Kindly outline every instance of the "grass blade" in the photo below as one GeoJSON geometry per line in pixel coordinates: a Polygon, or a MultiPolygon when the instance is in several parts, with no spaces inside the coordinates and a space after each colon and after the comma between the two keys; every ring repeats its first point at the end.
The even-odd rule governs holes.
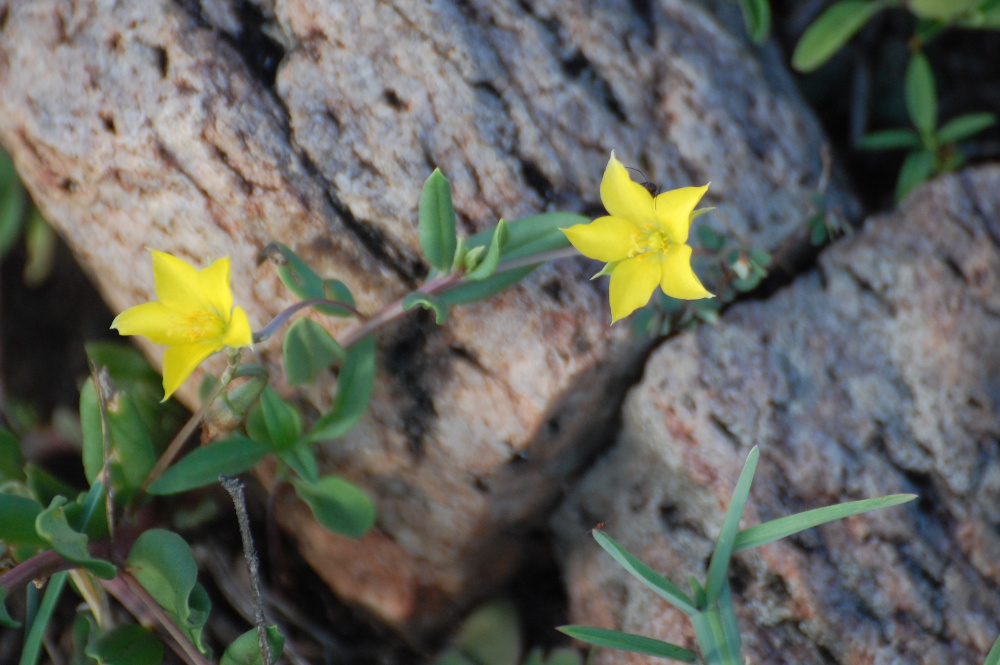
{"type": "Polygon", "coordinates": [[[693,602],[684,592],[633,556],[609,536],[600,530],[594,530],[593,535],[598,544],[609,554],[628,572],[674,606],[689,615],[699,612],[693,602]]]}
{"type": "Polygon", "coordinates": [[[739,551],[749,549],[772,542],[807,529],[832,521],[863,513],[906,503],[916,498],[915,494],[898,494],[877,498],[848,502],[807,511],[774,520],[741,531],[737,534],[732,551],[739,551]]]}
{"type": "Polygon", "coordinates": [[[592,627],[570,625],[557,628],[559,631],[571,637],[597,646],[606,647],[690,663],[694,663],[697,657],[694,653],[673,644],[646,637],[611,630],[592,627]]]}
{"type": "Polygon", "coordinates": [[[711,607],[719,598],[725,582],[729,560],[733,551],[733,546],[739,530],[739,522],[744,511],[759,457],[759,450],[756,446],[751,449],[737,483],[711,559],[706,584],[706,596],[707,606],[711,607]]]}

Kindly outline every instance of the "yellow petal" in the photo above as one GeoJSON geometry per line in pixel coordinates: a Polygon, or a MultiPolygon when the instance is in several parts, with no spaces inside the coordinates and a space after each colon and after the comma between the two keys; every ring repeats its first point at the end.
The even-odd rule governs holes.
{"type": "Polygon", "coordinates": [[[178,334],[178,327],[175,322],[179,314],[157,301],[137,305],[127,309],[118,315],[111,324],[111,328],[116,329],[122,335],[141,335],[146,337],[156,344],[167,346],[190,341],[187,335],[178,334]]]}
{"type": "Polygon", "coordinates": [[[691,223],[691,216],[695,207],[708,189],[709,185],[699,187],[685,187],[661,193],[655,198],[654,207],[658,224],[665,232],[670,243],[682,244],[686,243],[691,223]]]}
{"type": "Polygon", "coordinates": [[[605,216],[586,224],[579,224],[566,229],[561,229],[575,248],[586,257],[606,262],[612,262],[621,260],[627,257],[633,244],[633,236],[638,232],[638,228],[631,222],[617,217],[605,216]]]}
{"type": "Polygon", "coordinates": [[[232,313],[230,324],[222,341],[223,345],[235,348],[248,347],[252,346],[252,330],[247,316],[243,309],[239,307],[235,307],[232,313]]]}
{"type": "Polygon", "coordinates": [[[711,293],[705,289],[691,267],[692,248],[687,245],[671,245],[666,252],[661,253],[662,275],[660,281],[661,288],[666,295],[677,299],[692,300],[713,297],[711,293]]]}
{"type": "Polygon", "coordinates": [[[600,186],[601,199],[610,216],[624,219],[638,225],[654,224],[656,220],[653,209],[653,199],[650,193],[640,184],[632,181],[627,170],[612,153],[600,186]]]}
{"type": "Polygon", "coordinates": [[[219,315],[222,320],[228,322],[233,307],[232,303],[233,299],[230,283],[230,260],[228,256],[217,259],[210,266],[198,272],[199,290],[202,297],[211,304],[212,308],[208,311],[213,311],[219,315]]]}
{"type": "Polygon", "coordinates": [[[222,348],[222,344],[217,341],[207,341],[173,346],[166,350],[163,360],[163,385],[165,393],[163,401],[167,400],[208,356],[222,348]]]}
{"type": "Polygon", "coordinates": [[[211,301],[204,295],[199,272],[196,268],[181,259],[167,253],[151,249],[154,279],[157,298],[167,307],[181,313],[199,310],[208,312],[213,309],[211,301]]]}
{"type": "Polygon", "coordinates": [[[613,270],[610,282],[610,303],[613,323],[627,316],[637,309],[646,305],[656,287],[660,282],[660,261],[658,253],[649,253],[621,261],[613,270]]]}

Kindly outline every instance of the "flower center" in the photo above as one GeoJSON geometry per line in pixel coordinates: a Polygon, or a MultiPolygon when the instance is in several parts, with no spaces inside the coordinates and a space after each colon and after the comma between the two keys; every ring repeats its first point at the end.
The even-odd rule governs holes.
{"type": "Polygon", "coordinates": [[[215,313],[201,310],[193,312],[180,317],[176,324],[177,333],[191,342],[195,342],[215,338],[221,338],[225,333],[226,326],[224,321],[215,313]]]}
{"type": "Polygon", "coordinates": [[[628,258],[632,258],[636,256],[650,252],[663,252],[669,247],[670,243],[663,230],[656,226],[651,224],[646,224],[638,230],[632,233],[631,242],[631,246],[628,253],[628,258]]]}

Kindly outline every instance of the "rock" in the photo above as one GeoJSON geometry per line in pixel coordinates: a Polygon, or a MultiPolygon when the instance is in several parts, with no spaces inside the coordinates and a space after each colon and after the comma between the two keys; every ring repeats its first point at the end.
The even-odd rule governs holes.
{"type": "MultiPolygon", "coordinates": [[[[838,502],[904,492],[920,494],[918,502],[836,522],[736,556],[731,580],[749,662],[774,664],[981,663],[999,631],[1000,491],[1000,346],[1000,167],[987,167],[936,180],[911,195],[896,214],[869,219],[862,231],[824,252],[819,267],[767,301],[743,303],[728,310],[720,323],[672,340],[651,356],[643,381],[627,397],[619,443],[578,484],[553,519],[567,571],[573,622],[615,628],[693,646],[693,634],[683,615],[627,576],[586,534],[599,522],[629,550],[682,586],[690,573],[702,579],[731,493],[750,446],[760,445],[761,457],[743,526],[838,502]]],[[[597,663],[638,663],[638,658],[606,650],[597,663]]]]}
{"type": "MultiPolygon", "coordinates": [[[[223,2],[112,4],[90,1],[19,0],[0,7],[0,136],[41,209],[63,235],[116,311],[153,297],[147,246],[168,251],[203,265],[218,255],[232,256],[235,297],[259,328],[291,301],[268,266],[255,267],[255,256],[271,240],[289,244],[324,275],[343,280],[368,312],[416,287],[426,270],[416,239],[416,206],[422,182],[436,164],[451,178],[464,233],[549,208],[599,213],[598,184],[610,150],[666,188],[713,181],[707,203],[717,206],[731,229],[754,247],[771,250],[801,229],[820,175],[821,133],[782,69],[763,69],[741,38],[730,35],[702,7],[680,0],[637,7],[623,0],[584,7],[573,3],[343,2],[304,0],[233,7],[223,2]]],[[[379,378],[371,413],[351,435],[323,447],[324,471],[347,475],[374,494],[380,513],[378,532],[356,544],[326,533],[298,503],[284,506],[278,516],[307,558],[334,590],[417,639],[502,579],[517,564],[526,531],[542,521],[562,490],[605,444],[623,392],[641,369],[644,348],[627,341],[624,326],[609,329],[603,282],[587,282],[595,266],[581,261],[542,268],[531,279],[486,303],[460,308],[442,330],[420,316],[389,328],[381,339],[379,378]]],[[[330,376],[325,391],[283,391],[309,409],[329,404],[330,376]]],[[[254,349],[259,359],[277,369],[280,338],[254,349]]],[[[836,177],[828,195],[847,212],[857,207],[836,177]]],[[[192,406],[198,381],[191,380],[178,395],[192,406]]],[[[346,323],[319,318],[337,333],[346,323]]],[[[156,363],[162,351],[145,346],[156,363]]]]}

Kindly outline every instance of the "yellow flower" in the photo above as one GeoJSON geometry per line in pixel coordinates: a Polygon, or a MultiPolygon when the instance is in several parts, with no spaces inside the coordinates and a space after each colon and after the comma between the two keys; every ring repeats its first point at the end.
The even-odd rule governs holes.
{"type": "Polygon", "coordinates": [[[152,256],[154,283],[158,300],[131,307],[117,316],[111,326],[122,335],[141,335],[160,345],[167,346],[163,360],[163,374],[164,400],[168,399],[206,358],[225,347],[239,348],[252,345],[252,332],[246,313],[239,307],[233,307],[230,283],[230,262],[228,256],[218,259],[205,269],[199,270],[182,260],[167,253],[151,250],[152,256]]]}
{"type": "Polygon", "coordinates": [[[601,273],[610,272],[610,302],[613,324],[647,303],[658,284],[667,296],[689,300],[713,297],[703,286],[691,268],[692,248],[686,244],[695,207],[707,190],[709,186],[681,188],[661,193],[654,198],[642,184],[632,181],[627,171],[612,152],[600,187],[601,199],[609,214],[586,224],[577,225],[563,230],[573,246],[585,256],[609,263],[601,273]]]}

